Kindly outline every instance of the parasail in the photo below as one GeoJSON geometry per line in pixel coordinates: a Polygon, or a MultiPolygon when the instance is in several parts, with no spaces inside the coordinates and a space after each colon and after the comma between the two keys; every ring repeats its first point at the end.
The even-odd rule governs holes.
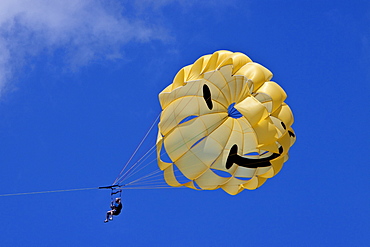
{"type": "Polygon", "coordinates": [[[197,190],[213,190],[221,188],[226,192],[233,195],[237,194],[245,189],[252,190],[257,188],[264,184],[268,178],[275,176],[282,168],[283,164],[288,160],[288,151],[295,141],[296,137],[292,127],[294,121],[292,112],[288,105],[284,102],[287,96],[284,90],[275,82],[271,81],[273,75],[268,69],[253,61],[242,53],[222,50],[209,55],[202,56],[192,64],[181,69],[170,84],[159,95],[159,99],[162,110],[158,127],[158,133],[156,145],[158,166],[163,171],[165,180],[168,185],[175,187],[185,186],[197,190]]]}
{"type": "MultiPolygon", "coordinates": [[[[284,90],[275,82],[271,81],[272,73],[265,67],[253,61],[243,53],[222,50],[209,55],[202,56],[192,64],[181,69],[176,75],[172,83],[165,88],[159,95],[159,99],[162,110],[138,146],[114,181],[111,186],[102,186],[98,189],[111,189],[111,198],[121,195],[122,189],[148,189],[186,187],[198,190],[214,190],[220,188],[232,195],[236,195],[245,189],[253,190],[263,185],[267,179],[274,177],[282,168],[284,163],[288,160],[290,147],[295,143],[296,136],[292,128],[294,120],[290,107],[284,102],[287,96],[284,90]],[[131,165],[133,159],[159,119],[157,141],[144,155],[131,165]],[[157,162],[159,169],[147,173],[145,169],[153,162],[157,162]],[[156,151],[156,158],[150,161],[146,160],[156,151]]],[[[96,188],[74,189],[8,194],[0,195],[5,196],[97,189],[96,188]]]]}

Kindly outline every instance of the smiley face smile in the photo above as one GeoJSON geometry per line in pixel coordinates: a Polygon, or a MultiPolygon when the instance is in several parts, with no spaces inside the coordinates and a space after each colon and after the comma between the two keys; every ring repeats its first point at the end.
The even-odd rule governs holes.
{"type": "Polygon", "coordinates": [[[270,160],[272,160],[280,156],[283,152],[283,147],[279,146],[279,154],[275,153],[268,157],[257,159],[252,159],[238,155],[237,150],[238,152],[238,147],[235,143],[235,145],[233,145],[231,149],[228,157],[226,163],[226,169],[230,169],[234,163],[240,166],[248,168],[254,168],[271,166],[270,160]]]}

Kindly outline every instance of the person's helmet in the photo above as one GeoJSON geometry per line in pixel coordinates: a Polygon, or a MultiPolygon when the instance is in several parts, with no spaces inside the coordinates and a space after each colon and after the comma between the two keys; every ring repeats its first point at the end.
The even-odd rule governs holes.
{"type": "Polygon", "coordinates": [[[115,201],[118,202],[122,199],[119,198],[116,198],[115,201]]]}

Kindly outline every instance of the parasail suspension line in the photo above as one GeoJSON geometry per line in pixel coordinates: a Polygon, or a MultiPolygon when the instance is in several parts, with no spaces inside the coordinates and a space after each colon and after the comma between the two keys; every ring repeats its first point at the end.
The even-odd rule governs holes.
{"type": "Polygon", "coordinates": [[[146,139],[149,134],[155,125],[155,124],[159,118],[161,114],[160,112],[159,114],[155,120],[154,121],[150,128],[147,132],[144,137],[141,141],[136,149],[121,171],[114,182],[114,184],[117,183],[117,182],[120,178],[123,172],[126,168],[127,166],[131,161],[137,152],[140,148],[143,143],[146,139]]]}

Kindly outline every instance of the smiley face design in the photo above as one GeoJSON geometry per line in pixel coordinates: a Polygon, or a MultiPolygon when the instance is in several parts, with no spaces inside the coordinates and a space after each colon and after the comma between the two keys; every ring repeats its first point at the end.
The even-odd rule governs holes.
{"type": "Polygon", "coordinates": [[[159,168],[164,171],[164,178],[168,185],[176,187],[183,186],[198,190],[212,190],[221,188],[228,193],[234,195],[246,189],[252,190],[258,188],[268,179],[276,175],[288,159],[288,151],[295,141],[296,137],[291,125],[293,124],[293,114],[289,107],[284,101],[287,96],[284,90],[276,83],[271,81],[272,73],[261,65],[254,62],[244,54],[227,51],[218,51],[210,55],[206,55],[200,58],[193,64],[182,68],[175,77],[172,84],[168,86],[158,95],[162,109],[160,121],[158,125],[157,152],[157,159],[159,168]]]}

